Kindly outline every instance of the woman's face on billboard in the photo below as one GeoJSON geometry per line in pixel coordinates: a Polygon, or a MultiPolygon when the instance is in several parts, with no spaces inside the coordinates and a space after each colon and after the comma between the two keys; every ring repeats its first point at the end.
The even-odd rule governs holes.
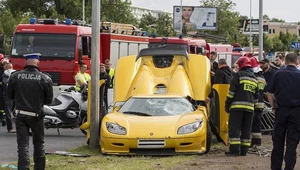
{"type": "Polygon", "coordinates": [[[185,20],[189,20],[191,16],[193,11],[192,7],[183,7],[182,10],[182,15],[185,20]]]}

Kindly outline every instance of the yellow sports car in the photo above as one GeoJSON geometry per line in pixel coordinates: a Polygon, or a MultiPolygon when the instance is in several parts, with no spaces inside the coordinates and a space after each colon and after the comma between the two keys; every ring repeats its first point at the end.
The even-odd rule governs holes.
{"type": "Polygon", "coordinates": [[[102,121],[101,134],[101,150],[103,154],[123,154],[162,155],[166,155],[178,153],[203,153],[209,150],[211,141],[211,132],[207,120],[206,107],[201,107],[195,108],[191,102],[184,96],[166,94],[164,95],[140,95],[134,96],[127,100],[118,111],[115,111],[106,115],[102,121]]]}
{"type": "MultiPolygon", "coordinates": [[[[100,129],[100,140],[101,152],[104,154],[134,154],[153,155],[185,153],[204,153],[209,151],[211,139],[211,131],[217,135],[218,139],[226,144],[228,143],[228,115],[224,110],[224,100],[227,94],[229,85],[214,85],[213,93],[215,97],[212,109],[207,99],[212,90],[211,88],[210,63],[209,59],[205,56],[187,53],[186,49],[165,47],[160,48],[154,48],[142,49],[139,54],[120,58],[118,61],[114,78],[114,108],[112,112],[105,115],[102,121],[100,129]]],[[[87,130],[87,141],[89,141],[90,135],[89,129],[90,115],[88,110],[88,121],[81,126],[81,129],[87,130]]]]}

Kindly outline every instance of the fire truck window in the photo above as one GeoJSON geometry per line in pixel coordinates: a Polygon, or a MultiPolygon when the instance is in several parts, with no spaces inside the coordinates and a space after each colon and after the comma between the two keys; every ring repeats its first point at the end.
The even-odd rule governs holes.
{"type": "Polygon", "coordinates": [[[167,68],[171,66],[173,61],[173,56],[171,55],[164,56],[158,55],[160,56],[154,56],[152,57],[153,61],[153,62],[156,68],[167,68]]]}
{"type": "Polygon", "coordinates": [[[88,37],[84,36],[80,38],[82,38],[82,55],[88,55],[88,37]]]}
{"type": "Polygon", "coordinates": [[[196,54],[196,50],[195,52],[196,47],[194,46],[190,46],[190,53],[192,54],[196,54]]]}
{"type": "Polygon", "coordinates": [[[42,34],[38,33],[34,34],[22,33],[18,33],[13,37],[12,48],[12,56],[23,56],[24,54],[33,53],[40,53],[42,58],[43,57],[51,57],[70,58],[74,58],[75,54],[76,35],[68,34],[42,34]]]}

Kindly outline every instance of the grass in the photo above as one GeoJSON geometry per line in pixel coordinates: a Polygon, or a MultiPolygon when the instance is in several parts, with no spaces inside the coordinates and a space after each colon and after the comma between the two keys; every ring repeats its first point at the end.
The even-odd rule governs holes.
{"type": "MultiPolygon", "coordinates": [[[[153,170],[158,169],[160,170],[169,169],[184,162],[190,161],[196,159],[196,155],[184,156],[157,157],[151,157],[135,156],[131,157],[113,156],[105,156],[101,155],[99,151],[90,151],[89,146],[83,146],[78,148],[71,150],[71,152],[78,153],[91,154],[91,157],[77,157],[54,155],[46,155],[46,169],[49,170],[109,170],[153,170]]],[[[31,164],[34,162],[31,159],[31,164]]],[[[33,169],[32,164],[30,168],[33,169]]],[[[17,163],[11,163],[15,165],[17,163]]]]}

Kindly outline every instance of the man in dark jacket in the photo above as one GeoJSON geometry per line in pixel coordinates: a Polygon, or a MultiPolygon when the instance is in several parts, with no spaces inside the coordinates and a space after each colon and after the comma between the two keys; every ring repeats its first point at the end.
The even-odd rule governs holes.
{"type": "Polygon", "coordinates": [[[214,80],[214,84],[230,84],[231,81],[234,75],[234,73],[227,64],[225,59],[220,59],[218,63],[219,64],[219,68],[215,73],[214,80]]]}
{"type": "Polygon", "coordinates": [[[105,66],[102,62],[100,65],[100,80],[105,80],[105,84],[106,82],[105,86],[104,97],[104,101],[106,105],[106,108],[108,108],[108,90],[110,87],[111,82],[111,78],[109,74],[107,73],[105,69],[105,66]]]}
{"type": "Polygon", "coordinates": [[[47,75],[39,71],[38,64],[39,66],[39,57],[41,54],[36,53],[34,54],[30,54],[24,55],[26,58],[26,66],[24,70],[20,71],[16,71],[10,76],[7,89],[7,93],[8,99],[15,101],[16,125],[17,136],[18,150],[18,169],[22,170],[29,169],[30,165],[29,144],[29,130],[30,128],[33,134],[34,156],[34,169],[44,170],[45,168],[44,136],[44,125],[43,120],[44,116],[43,109],[43,105],[51,104],[53,97],[53,91],[52,82],[51,78],[47,75]]]}

